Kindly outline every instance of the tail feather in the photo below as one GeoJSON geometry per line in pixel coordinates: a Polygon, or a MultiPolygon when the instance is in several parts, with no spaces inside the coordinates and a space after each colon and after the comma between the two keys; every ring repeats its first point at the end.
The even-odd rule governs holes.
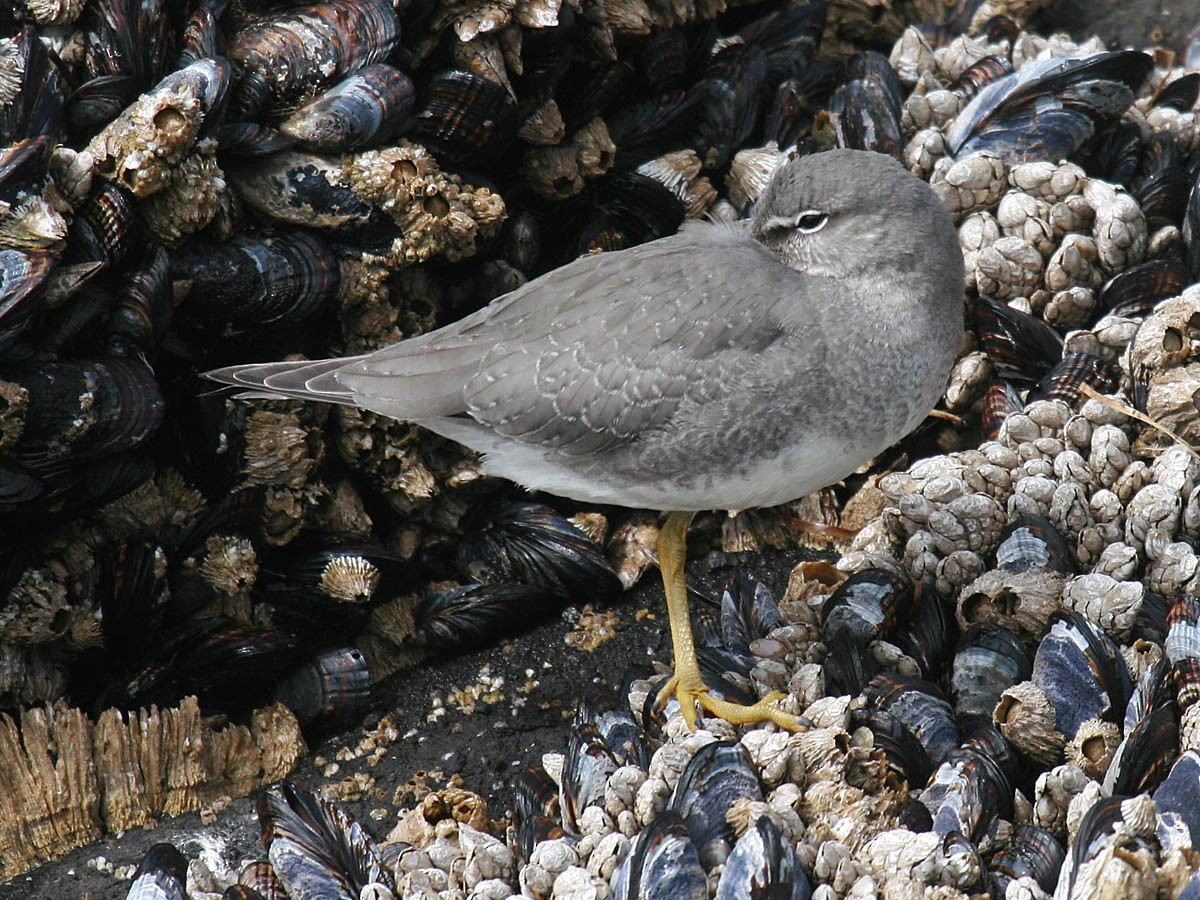
{"type": "Polygon", "coordinates": [[[334,374],[340,368],[360,357],[347,359],[329,359],[310,361],[285,361],[236,365],[203,373],[203,377],[224,384],[251,389],[236,396],[240,398],[287,398],[355,405],[353,390],[338,383],[334,374]]]}
{"type": "Polygon", "coordinates": [[[405,421],[457,415],[466,409],[462,387],[477,364],[467,358],[453,360],[457,365],[446,368],[446,359],[436,368],[430,363],[409,365],[403,374],[381,374],[362,364],[367,356],[351,358],[242,364],[205,372],[205,378],[247,390],[236,394],[238,399],[272,399],[287,398],[355,406],[405,421]]]}

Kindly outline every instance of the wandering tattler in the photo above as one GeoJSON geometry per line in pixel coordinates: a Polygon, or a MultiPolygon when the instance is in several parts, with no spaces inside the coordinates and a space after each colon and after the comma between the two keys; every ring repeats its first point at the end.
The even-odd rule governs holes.
{"type": "Polygon", "coordinates": [[[683,568],[687,529],[696,510],[781,505],[840,480],[913,429],[939,399],[961,340],[963,267],[956,231],[944,206],[927,185],[886,155],[839,150],[790,159],[778,169],[747,222],[731,225],[688,222],[678,234],[624,250],[583,257],[531,281],[456,323],[361,356],[339,359],[238,365],[207,373],[212,379],[250,389],[249,394],[343,403],[412,422],[482,453],[484,470],[537,490],[589,502],[670,511],[657,543],[675,655],[675,673],[658,697],[661,704],[676,694],[688,723],[695,727],[696,707],[736,723],[767,720],[794,729],[799,721],[766,698],[749,707],[711,695],[701,678],[692,638],[683,568]]]}

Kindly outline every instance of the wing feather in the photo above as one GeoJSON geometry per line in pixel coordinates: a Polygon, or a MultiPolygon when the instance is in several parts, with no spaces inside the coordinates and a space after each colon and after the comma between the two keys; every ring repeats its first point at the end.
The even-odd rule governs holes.
{"type": "Polygon", "coordinates": [[[457,323],[356,358],[237,366],[208,373],[214,380],[284,396],[353,404],[407,421],[467,416],[501,437],[574,455],[593,453],[634,441],[645,431],[668,427],[682,404],[703,404],[736,388],[760,354],[785,333],[777,310],[791,303],[812,303],[814,296],[829,295],[807,283],[825,280],[786,268],[740,228],[693,222],[675,236],[619,252],[581,258],[502,297],[457,323]],[[750,282],[769,295],[747,303],[742,288],[750,282]]]}

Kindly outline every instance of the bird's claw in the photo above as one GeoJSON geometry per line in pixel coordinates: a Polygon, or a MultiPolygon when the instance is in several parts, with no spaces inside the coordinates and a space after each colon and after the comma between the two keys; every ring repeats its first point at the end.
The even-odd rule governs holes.
{"type": "Polygon", "coordinates": [[[777,701],[786,697],[784,693],[776,691],[768,694],[751,706],[726,701],[714,695],[702,681],[695,687],[676,674],[671,676],[658,693],[656,700],[656,709],[662,709],[673,695],[678,701],[685,721],[692,731],[696,730],[699,718],[699,710],[738,725],[769,721],[788,731],[801,731],[813,726],[807,718],[788,713],[773,705],[777,701]]]}

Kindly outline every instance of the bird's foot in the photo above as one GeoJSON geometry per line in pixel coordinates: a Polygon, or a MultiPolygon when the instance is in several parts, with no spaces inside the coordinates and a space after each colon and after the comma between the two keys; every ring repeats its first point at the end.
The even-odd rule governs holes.
{"type": "Polygon", "coordinates": [[[657,694],[656,707],[662,709],[673,695],[679,702],[682,714],[690,729],[694,731],[697,726],[699,710],[738,725],[769,721],[788,731],[801,731],[813,726],[808,719],[788,713],[773,705],[777,701],[788,696],[779,691],[771,692],[752,705],[733,703],[716,697],[703,682],[696,678],[697,684],[691,683],[694,679],[685,679],[676,674],[670,678],[657,694]]]}

